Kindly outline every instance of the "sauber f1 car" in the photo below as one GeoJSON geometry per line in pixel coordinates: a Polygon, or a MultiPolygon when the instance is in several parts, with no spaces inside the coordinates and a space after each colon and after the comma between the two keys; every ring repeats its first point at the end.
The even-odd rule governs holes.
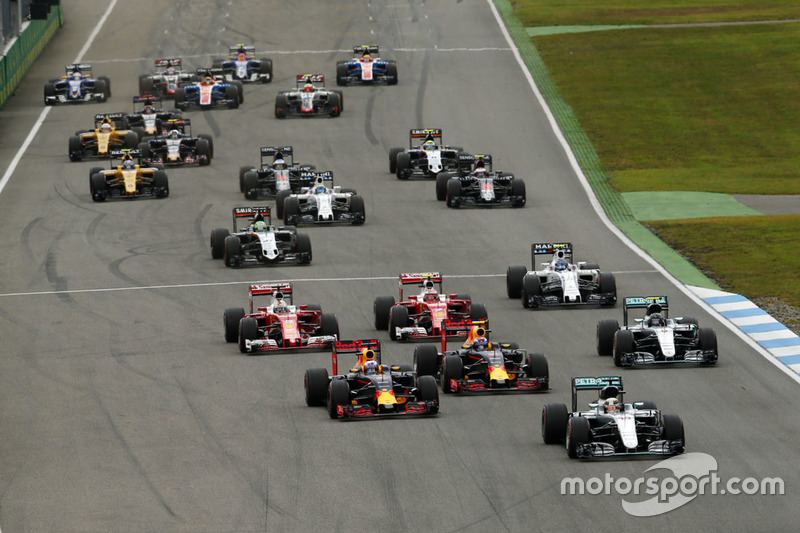
{"type": "Polygon", "coordinates": [[[229,308],[224,311],[223,319],[226,342],[233,343],[237,341],[241,352],[251,354],[275,351],[296,350],[322,350],[329,349],[339,336],[338,322],[334,314],[323,313],[320,306],[315,304],[301,305],[293,305],[293,292],[291,283],[251,284],[249,290],[249,312],[245,312],[244,308],[229,308]],[[272,297],[268,305],[262,305],[266,297],[272,297]]]}
{"type": "Polygon", "coordinates": [[[329,416],[334,419],[360,419],[380,417],[437,415],[439,408],[439,397],[435,379],[431,376],[419,376],[405,365],[383,366],[381,359],[380,342],[375,339],[336,341],[333,346],[332,361],[333,376],[329,376],[326,368],[313,368],[306,370],[304,378],[306,401],[308,406],[327,405],[329,416]],[[357,362],[347,373],[338,374],[338,357],[347,354],[357,355],[357,362]]]}
{"type": "Polygon", "coordinates": [[[628,366],[673,363],[694,363],[704,365],[714,364],[718,361],[717,338],[713,328],[699,328],[697,319],[693,317],[685,317],[669,318],[669,309],[667,296],[653,296],[641,297],[625,297],[623,304],[623,327],[614,319],[604,319],[597,323],[597,354],[603,356],[613,355],[615,366],[628,366]],[[635,318],[629,322],[629,309],[645,309],[644,318],[635,318]]]}
{"type": "Polygon", "coordinates": [[[213,70],[201,70],[197,72],[201,81],[180,87],[175,91],[175,107],[182,111],[192,108],[210,109],[217,107],[238,108],[244,100],[241,82],[226,83],[216,78],[221,73],[213,70]]]}
{"type": "Polygon", "coordinates": [[[118,127],[123,128],[124,118],[121,113],[95,114],[95,128],[90,130],[77,130],[74,135],[69,137],[68,144],[68,156],[71,161],[80,161],[87,158],[110,158],[112,152],[118,152],[124,149],[135,149],[139,141],[139,136],[135,131],[124,129],[117,129],[118,127]]]}
{"type": "Polygon", "coordinates": [[[542,434],[545,444],[565,444],[569,458],[583,458],[637,455],[671,455],[684,453],[685,437],[682,419],[678,415],[662,413],[652,401],[625,403],[621,376],[606,376],[601,377],[575,377],[571,379],[572,402],[572,412],[568,412],[566,404],[545,403],[542,413],[542,434]],[[599,392],[599,398],[588,405],[590,410],[578,411],[577,392],[586,390],[599,392]]]}
{"type": "Polygon", "coordinates": [[[436,190],[437,200],[445,200],[447,206],[452,208],[465,207],[523,207],[526,202],[526,187],[521,178],[516,178],[513,174],[492,170],[492,155],[478,155],[460,154],[459,159],[460,170],[458,173],[444,172],[439,173],[436,178],[436,190]]]}
{"type": "Polygon", "coordinates": [[[379,49],[377,45],[363,45],[354,47],[352,59],[347,61],[338,61],[336,65],[337,84],[341,86],[355,84],[383,84],[394,85],[398,83],[397,66],[396,61],[384,60],[379,58],[379,49]]]}
{"type": "Polygon", "coordinates": [[[117,152],[112,152],[112,167],[108,170],[98,167],[90,169],[90,193],[94,201],[101,202],[108,199],[149,197],[164,198],[169,195],[169,186],[167,174],[163,169],[141,166],[134,158],[140,157],[140,152],[133,150],[117,152]],[[114,166],[114,159],[120,159],[120,165],[114,166]]]}
{"type": "MultiPolygon", "coordinates": [[[[470,296],[465,294],[447,294],[442,292],[442,276],[438,271],[424,273],[405,273],[399,275],[399,303],[391,296],[377,296],[374,301],[374,325],[377,330],[388,330],[390,338],[394,340],[436,340],[440,338],[445,321],[458,322],[468,319],[476,321],[484,321],[488,326],[488,316],[486,308],[483,304],[472,302],[470,296]],[[414,285],[420,288],[420,293],[413,295],[404,295],[404,288],[408,285],[414,285]]],[[[465,335],[468,331],[463,329],[458,333],[448,333],[448,335],[465,335]]]]}
{"type": "Polygon", "coordinates": [[[139,92],[141,96],[154,95],[166,98],[174,98],[179,88],[196,82],[197,78],[196,74],[183,71],[181,58],[163,58],[155,60],[155,72],[151,74],[139,75],[139,92]]]}
{"type": "Polygon", "coordinates": [[[343,94],[341,90],[325,90],[325,79],[323,74],[298,74],[296,78],[296,86],[295,90],[280,91],[276,97],[275,104],[275,116],[280,119],[289,116],[301,116],[305,117],[316,116],[323,116],[338,117],[343,109],[343,94]]]}
{"type": "Polygon", "coordinates": [[[189,118],[168,120],[164,125],[168,130],[165,134],[148,140],[139,144],[139,149],[142,154],[142,159],[146,164],[170,166],[197,165],[209,165],[213,156],[213,138],[208,134],[199,134],[196,138],[191,135],[191,122],[189,118]]]}
{"type": "Polygon", "coordinates": [[[463,151],[462,147],[442,145],[443,133],[441,129],[411,129],[409,136],[409,148],[395,147],[391,148],[389,154],[389,172],[395,174],[398,179],[421,178],[435,178],[439,172],[448,172],[459,173],[459,156],[463,151]]]}
{"type": "Polygon", "coordinates": [[[306,264],[311,263],[312,253],[310,238],[307,234],[297,232],[295,226],[272,226],[271,221],[270,208],[266,206],[233,207],[233,234],[225,228],[212,228],[210,242],[212,259],[223,259],[226,266],[237,267],[253,265],[306,264]],[[246,227],[239,228],[240,221],[245,221],[246,227]]]}
{"type": "Polygon", "coordinates": [[[435,345],[423,344],[415,346],[414,357],[415,370],[419,376],[433,375],[440,384],[444,393],[518,391],[533,392],[549,390],[549,372],[547,360],[542,353],[529,353],[523,349],[519,349],[516,343],[493,343],[488,340],[489,329],[470,320],[460,323],[452,323],[446,320],[441,329],[442,339],[441,353],[437,350],[435,345]],[[466,326],[470,334],[459,350],[451,351],[446,350],[446,336],[452,333],[462,332],[466,326]]]}
{"type": "Polygon", "coordinates": [[[273,65],[272,60],[267,58],[260,59],[256,58],[254,45],[237,44],[229,47],[229,55],[224,59],[215,61],[215,67],[221,68],[223,79],[228,82],[238,81],[243,82],[255,82],[268,83],[272,81],[273,65]]]}
{"type": "Polygon", "coordinates": [[[133,113],[125,116],[125,121],[126,127],[136,132],[141,140],[145,138],[165,134],[164,126],[171,120],[177,120],[182,118],[182,112],[173,110],[165,110],[159,107],[161,103],[161,97],[157,96],[133,96],[133,113]]]}
{"type": "MultiPolygon", "coordinates": [[[[293,160],[293,146],[266,147],[260,147],[260,167],[241,166],[239,172],[240,191],[244,193],[246,199],[254,200],[260,197],[275,197],[284,190],[286,195],[300,191],[301,187],[306,183],[301,178],[305,171],[315,170],[315,166],[311,164],[301,165],[293,160]]],[[[282,200],[276,203],[278,218],[282,218],[282,210],[283,204],[282,200]]]]}
{"type": "Polygon", "coordinates": [[[617,300],[615,276],[610,273],[601,273],[596,263],[580,262],[576,264],[572,263],[572,243],[534,243],[531,248],[532,262],[535,268],[538,255],[551,255],[550,261],[541,263],[541,269],[530,271],[524,266],[509,266],[506,274],[507,294],[509,298],[521,298],[523,307],[530,308],[595,304],[602,306],[614,306],[617,300]]]}
{"type": "Polygon", "coordinates": [[[281,195],[283,199],[283,217],[286,224],[300,225],[305,224],[323,224],[344,223],[358,225],[365,223],[365,206],[363,198],[357,194],[354,189],[345,189],[333,185],[333,173],[329,171],[308,171],[301,176],[301,180],[307,180],[308,186],[302,187],[297,194],[281,195]]]}
{"type": "Polygon", "coordinates": [[[92,67],[88,64],[70,64],[65,66],[65,75],[58,79],[52,79],[45,83],[44,90],[44,105],[53,105],[61,103],[105,102],[111,95],[111,85],[109,77],[101,76],[96,78],[92,77],[92,67]]]}

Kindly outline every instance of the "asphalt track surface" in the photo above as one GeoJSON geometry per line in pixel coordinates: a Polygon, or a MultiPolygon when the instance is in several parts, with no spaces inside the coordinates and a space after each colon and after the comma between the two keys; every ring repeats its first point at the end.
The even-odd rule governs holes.
{"type": "MultiPolygon", "coordinates": [[[[603,226],[555,137],[486,2],[335,2],[306,0],[283,2],[192,0],[119,2],[83,59],[112,79],[113,97],[105,104],[53,108],[0,197],[0,335],[3,340],[0,361],[0,526],[6,531],[474,531],[793,530],[796,526],[798,439],[797,384],[721,324],[603,226]],[[595,355],[595,324],[600,318],[621,317],[621,308],[531,311],[506,298],[504,272],[508,264],[528,264],[531,241],[571,240],[579,260],[595,261],[616,275],[619,294],[668,294],[675,314],[691,315],[718,331],[721,359],[717,367],[631,370],[623,373],[629,400],[647,399],[684,418],[689,450],[714,455],[722,478],[783,477],[786,496],[704,495],[665,515],[637,519],[622,511],[619,494],[563,496],[559,487],[564,476],[641,478],[657,461],[570,461],[562,448],[541,443],[540,414],[544,402],[568,402],[570,376],[616,374],[612,361],[595,355]],[[331,421],[323,409],[304,406],[303,370],[331,364],[328,352],[247,357],[223,341],[222,309],[244,304],[249,281],[293,280],[298,303],[315,302],[337,315],[344,338],[381,338],[386,362],[410,363],[413,345],[392,343],[373,328],[372,300],[378,294],[396,294],[398,272],[443,271],[446,291],[465,293],[488,306],[494,340],[507,339],[549,356],[552,390],[544,395],[442,396],[442,412],[437,418],[347,423],[331,421]],[[211,167],[171,170],[169,199],[95,204],[88,195],[88,163],[69,163],[66,137],[91,123],[94,112],[128,110],[140,74],[148,71],[154,57],[179,56],[198,67],[232,43],[253,41],[274,58],[276,80],[270,85],[248,86],[241,109],[190,113],[195,131],[215,135],[215,157],[211,167]],[[294,144],[298,159],[335,172],[338,184],[357,188],[367,201],[367,223],[361,227],[310,228],[314,260],[309,267],[231,270],[209,257],[208,236],[212,226],[229,226],[231,207],[245,204],[236,183],[238,166],[257,162],[259,145],[294,144]],[[521,210],[450,210],[436,200],[431,181],[401,182],[388,173],[388,147],[405,144],[411,127],[442,127],[447,142],[496,156],[497,165],[526,179],[529,202],[521,210]],[[343,49],[374,42],[399,62],[399,86],[347,88],[341,118],[279,121],[272,114],[274,98],[300,71],[332,74],[343,49]]],[[[42,110],[42,86],[77,55],[108,3],[92,0],[64,0],[66,23],[0,115],[0,161],[9,162],[42,110]]]]}

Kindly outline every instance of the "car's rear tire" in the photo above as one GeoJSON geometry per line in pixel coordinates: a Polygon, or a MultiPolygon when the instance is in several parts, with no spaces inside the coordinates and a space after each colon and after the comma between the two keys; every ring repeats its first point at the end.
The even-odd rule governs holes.
{"type": "Polygon", "coordinates": [[[418,344],[414,350],[414,367],[418,376],[437,376],[439,369],[439,357],[437,348],[435,345],[427,344],[418,344]]]}
{"type": "Polygon", "coordinates": [[[226,342],[231,343],[238,342],[240,322],[245,315],[244,309],[240,307],[240,308],[226,308],[223,315],[224,331],[224,335],[226,342]]]}
{"type": "Polygon", "coordinates": [[[140,138],[138,133],[135,131],[128,131],[125,135],[124,142],[125,148],[130,149],[136,149],[138,146],[140,138]]]}
{"type": "Polygon", "coordinates": [[[597,354],[601,356],[610,356],[613,354],[614,344],[614,336],[619,329],[619,322],[615,319],[603,319],[598,322],[596,330],[596,346],[597,354]]]}
{"type": "Polygon", "coordinates": [[[565,404],[560,404],[548,403],[543,406],[542,415],[542,437],[545,444],[556,444],[563,443],[566,438],[566,431],[569,419],[569,413],[565,404]]]}
{"type": "Polygon", "coordinates": [[[306,404],[312,407],[325,405],[329,387],[329,376],[326,368],[312,368],[306,370],[304,377],[304,383],[306,404]]]}
{"type": "Polygon", "coordinates": [[[389,321],[390,311],[395,304],[395,300],[393,296],[377,296],[374,300],[373,308],[374,310],[374,325],[376,330],[382,330],[384,331],[388,329],[389,321]]]}

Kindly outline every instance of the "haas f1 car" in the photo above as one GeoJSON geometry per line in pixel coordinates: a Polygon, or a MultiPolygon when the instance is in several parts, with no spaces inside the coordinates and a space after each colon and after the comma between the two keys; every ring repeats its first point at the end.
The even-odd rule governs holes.
{"type": "Polygon", "coordinates": [[[569,458],[584,458],[643,455],[671,455],[684,453],[685,443],[683,421],[678,415],[662,413],[652,401],[625,403],[621,376],[605,376],[601,377],[576,377],[571,379],[572,411],[568,412],[566,404],[549,403],[544,405],[542,413],[542,434],[545,444],[565,444],[569,458]],[[588,410],[578,411],[577,392],[586,390],[599,392],[599,398],[588,405],[588,410]]]}
{"type": "Polygon", "coordinates": [[[395,147],[391,148],[389,154],[389,172],[396,175],[398,179],[421,178],[435,178],[439,172],[451,172],[456,173],[460,172],[459,157],[463,151],[462,147],[442,145],[443,133],[441,129],[411,129],[409,136],[409,148],[395,147]]]}
{"type": "MultiPolygon", "coordinates": [[[[374,301],[374,325],[377,330],[388,330],[391,340],[439,340],[446,321],[459,322],[469,319],[475,321],[483,321],[488,324],[488,316],[486,308],[483,304],[472,302],[470,296],[465,294],[448,294],[442,292],[442,276],[438,271],[424,273],[405,273],[399,275],[399,303],[391,296],[377,296],[374,301]],[[420,291],[413,295],[404,295],[404,288],[410,284],[419,287],[420,291]]],[[[468,332],[464,328],[459,332],[447,332],[448,336],[464,335],[468,332]]]]}
{"type": "Polygon", "coordinates": [[[436,176],[436,190],[437,200],[445,200],[447,206],[452,208],[465,207],[523,207],[526,202],[526,189],[524,181],[510,173],[492,170],[492,155],[477,155],[461,154],[459,157],[460,173],[442,172],[436,176]]]}
{"type": "Polygon", "coordinates": [[[296,88],[292,90],[280,91],[276,97],[275,104],[275,117],[282,118],[293,116],[307,117],[318,116],[338,117],[343,109],[343,94],[341,90],[331,90],[325,89],[325,79],[323,74],[298,74],[296,78],[296,88]]]}
{"type": "Polygon", "coordinates": [[[212,228],[210,242],[212,259],[223,259],[226,266],[235,267],[254,265],[302,264],[310,264],[312,257],[311,241],[307,234],[297,232],[294,226],[275,226],[271,224],[270,208],[267,206],[233,207],[233,234],[225,228],[212,228]],[[245,221],[246,227],[239,228],[240,221],[245,221]]]}
{"type": "Polygon", "coordinates": [[[597,323],[597,354],[603,356],[613,355],[615,366],[628,366],[673,363],[694,363],[702,365],[713,365],[718,361],[717,338],[713,329],[699,327],[697,319],[693,317],[669,318],[669,309],[667,296],[656,296],[640,297],[625,297],[623,304],[623,315],[624,323],[621,329],[616,319],[604,319],[597,323]],[[629,320],[630,309],[645,309],[645,317],[629,320]]]}
{"type": "Polygon", "coordinates": [[[382,417],[413,416],[435,416],[439,410],[439,397],[435,379],[431,376],[420,376],[404,365],[383,365],[381,359],[380,341],[374,339],[336,341],[333,346],[332,361],[333,376],[329,376],[327,368],[313,368],[306,370],[304,378],[306,402],[308,406],[327,405],[329,416],[334,419],[364,419],[382,417]],[[339,374],[338,358],[343,355],[357,355],[357,363],[346,372],[339,374]]]}
{"type": "Polygon", "coordinates": [[[539,255],[550,255],[550,261],[541,263],[541,269],[529,271],[525,266],[509,266],[506,274],[507,294],[509,298],[521,298],[523,307],[530,308],[557,306],[588,305],[615,306],[617,298],[615,276],[610,273],[601,273],[596,263],[580,262],[576,264],[572,263],[572,243],[533,243],[531,249],[534,268],[539,255]]]}
{"type": "Polygon", "coordinates": [[[308,186],[302,187],[297,194],[279,195],[277,201],[283,200],[283,217],[286,224],[296,225],[309,224],[328,224],[341,223],[359,225],[365,223],[365,206],[363,198],[357,194],[354,189],[345,189],[333,185],[333,173],[329,171],[308,171],[302,175],[301,179],[308,182],[308,186]]]}
{"type": "Polygon", "coordinates": [[[446,321],[442,328],[442,345],[440,353],[433,344],[422,344],[415,346],[414,357],[415,369],[419,376],[430,375],[435,377],[445,393],[472,392],[496,392],[519,391],[529,392],[546,391],[549,387],[549,372],[547,360],[542,353],[529,353],[513,342],[503,343],[490,343],[488,337],[489,329],[482,325],[469,320],[456,324],[446,321]],[[446,336],[451,333],[461,332],[466,327],[470,333],[459,350],[446,351],[446,336]]]}
{"type": "Polygon", "coordinates": [[[155,60],[155,72],[152,74],[147,74],[139,76],[139,94],[142,96],[148,96],[153,95],[165,98],[174,98],[179,88],[194,83],[197,79],[196,74],[183,71],[181,58],[162,58],[155,60]]]}
{"type": "Polygon", "coordinates": [[[381,84],[394,85],[398,84],[397,65],[395,61],[380,59],[379,54],[379,49],[377,45],[362,45],[353,48],[353,56],[351,60],[337,62],[336,67],[337,85],[344,86],[354,84],[381,84]]]}
{"type": "Polygon", "coordinates": [[[315,304],[301,305],[293,305],[293,292],[291,283],[262,284],[249,285],[249,312],[245,312],[244,308],[227,308],[223,316],[225,340],[230,343],[238,342],[241,353],[253,354],[276,351],[295,350],[326,350],[338,339],[339,331],[338,322],[334,314],[323,313],[320,306],[315,304]],[[266,306],[262,305],[262,301],[271,296],[271,300],[266,306]]]}
{"type": "Polygon", "coordinates": [[[92,74],[92,67],[88,64],[70,64],[65,66],[65,75],[57,79],[52,79],[45,83],[44,90],[44,102],[46,106],[64,103],[105,102],[111,95],[111,83],[109,78],[104,76],[94,78],[92,74]]]}

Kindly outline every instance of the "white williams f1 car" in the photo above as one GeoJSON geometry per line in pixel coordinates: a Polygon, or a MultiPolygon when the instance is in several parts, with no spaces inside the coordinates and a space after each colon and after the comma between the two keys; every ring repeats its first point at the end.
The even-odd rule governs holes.
{"type": "Polygon", "coordinates": [[[290,225],[346,223],[356,225],[364,224],[365,218],[365,207],[363,198],[357,194],[354,189],[345,189],[333,185],[333,173],[329,171],[307,171],[302,174],[300,179],[309,183],[307,187],[302,187],[298,194],[280,195],[276,201],[283,200],[283,216],[285,223],[290,225]]]}

